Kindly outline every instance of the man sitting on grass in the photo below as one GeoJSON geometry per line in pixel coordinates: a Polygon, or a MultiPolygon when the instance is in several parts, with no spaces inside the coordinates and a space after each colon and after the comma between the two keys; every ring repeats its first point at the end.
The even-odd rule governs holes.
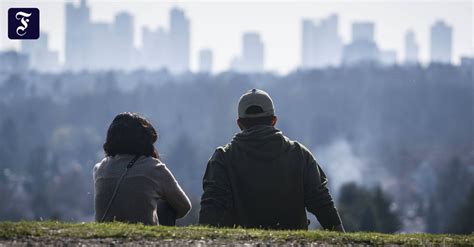
{"type": "Polygon", "coordinates": [[[210,159],[203,180],[203,186],[204,192],[202,196],[199,224],[223,227],[231,227],[240,226],[246,228],[290,229],[308,229],[307,210],[315,215],[324,229],[344,231],[340,218],[327,187],[327,177],[308,149],[298,142],[290,140],[274,127],[277,121],[274,111],[273,101],[267,93],[261,90],[254,89],[241,96],[238,107],[238,118],[237,123],[242,132],[238,133],[229,144],[218,148],[210,159]]]}

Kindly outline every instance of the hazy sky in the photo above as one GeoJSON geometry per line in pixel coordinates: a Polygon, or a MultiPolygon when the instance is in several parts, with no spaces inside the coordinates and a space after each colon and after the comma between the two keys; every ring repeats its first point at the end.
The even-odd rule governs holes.
{"type": "MultiPolygon", "coordinates": [[[[375,38],[381,49],[395,49],[400,62],[404,58],[403,49],[404,34],[409,29],[414,29],[421,49],[420,53],[423,63],[429,59],[429,27],[438,19],[442,19],[454,28],[453,35],[453,62],[458,63],[460,56],[473,54],[474,27],[473,10],[474,1],[375,1],[333,1],[329,0],[311,1],[197,1],[167,1],[133,0],[120,1],[116,0],[88,0],[93,21],[112,21],[115,14],[121,11],[127,11],[135,16],[135,44],[138,48],[141,44],[141,32],[143,25],[155,28],[159,26],[168,27],[169,10],[174,6],[184,9],[191,22],[191,66],[193,70],[197,68],[197,56],[200,49],[209,47],[214,53],[214,72],[227,69],[232,58],[240,53],[242,32],[255,31],[260,33],[265,46],[265,68],[282,73],[295,69],[300,64],[301,30],[301,22],[303,18],[319,19],[334,13],[339,14],[339,31],[345,43],[350,41],[351,23],[355,21],[374,21],[376,25],[375,38]]],[[[0,0],[0,49],[16,48],[20,43],[8,40],[7,35],[6,15],[8,8],[24,6],[39,7],[41,14],[41,30],[49,33],[51,49],[60,51],[63,59],[64,35],[64,5],[66,1],[54,0],[0,0]]]]}

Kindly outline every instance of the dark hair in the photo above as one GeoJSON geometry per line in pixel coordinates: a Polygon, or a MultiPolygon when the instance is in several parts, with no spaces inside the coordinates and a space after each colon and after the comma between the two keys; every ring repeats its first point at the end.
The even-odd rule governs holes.
{"type": "MultiPolygon", "coordinates": [[[[272,122],[273,116],[263,116],[265,117],[247,118],[239,118],[240,123],[247,129],[258,125],[266,125],[271,126],[272,122]]],[[[259,106],[253,105],[246,109],[246,114],[255,114],[262,113],[263,109],[259,106]]]]}
{"type": "Polygon", "coordinates": [[[114,156],[117,154],[126,154],[150,156],[155,158],[159,158],[159,155],[154,145],[158,137],[157,132],[149,121],[137,113],[125,112],[117,115],[111,123],[107,132],[106,142],[104,143],[103,148],[106,156],[114,156]]]}

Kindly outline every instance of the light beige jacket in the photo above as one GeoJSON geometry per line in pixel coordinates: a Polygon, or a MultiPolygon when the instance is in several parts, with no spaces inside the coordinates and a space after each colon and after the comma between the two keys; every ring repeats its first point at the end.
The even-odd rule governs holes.
{"type": "MultiPolygon", "coordinates": [[[[175,209],[177,218],[181,218],[187,214],[191,208],[191,204],[188,198],[179,185],[172,174],[160,160],[150,157],[141,156],[128,171],[121,183],[116,196],[104,221],[121,221],[133,223],[142,223],[148,225],[158,225],[157,207],[157,203],[159,199],[165,200],[175,209]]],[[[127,165],[134,157],[134,155],[116,155],[112,157],[107,157],[95,165],[93,172],[95,187],[95,218],[98,222],[102,217],[111,198],[116,185],[127,165]]]]}

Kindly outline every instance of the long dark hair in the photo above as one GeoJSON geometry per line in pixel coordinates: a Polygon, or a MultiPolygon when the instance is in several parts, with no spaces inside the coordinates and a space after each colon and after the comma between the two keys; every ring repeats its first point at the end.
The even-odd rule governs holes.
{"type": "Polygon", "coordinates": [[[153,144],[157,141],[158,135],[151,122],[139,114],[130,112],[125,112],[117,115],[111,123],[107,132],[106,142],[104,143],[103,148],[106,156],[114,156],[118,154],[126,154],[150,156],[158,159],[159,155],[153,144]]]}

